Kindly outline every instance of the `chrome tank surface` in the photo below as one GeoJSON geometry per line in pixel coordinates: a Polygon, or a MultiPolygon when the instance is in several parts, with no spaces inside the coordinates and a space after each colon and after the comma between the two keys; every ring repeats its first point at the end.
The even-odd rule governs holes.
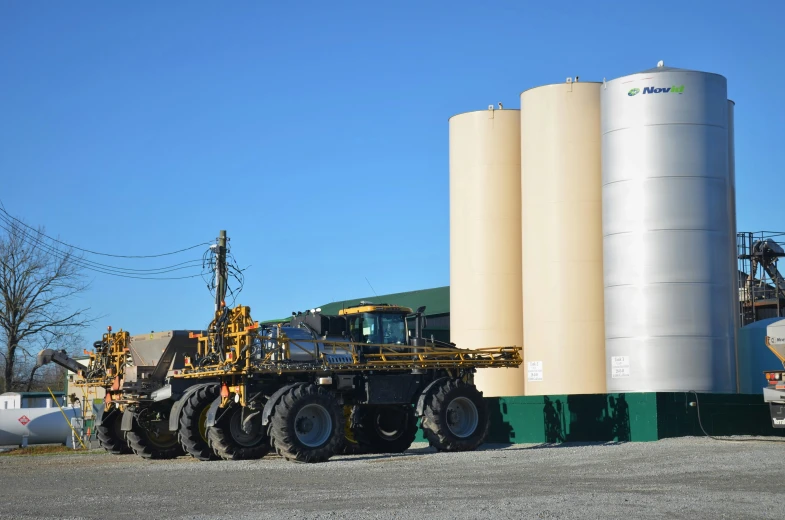
{"type": "Polygon", "coordinates": [[[735,363],[732,343],[733,319],[729,311],[732,279],[729,245],[731,241],[729,195],[730,188],[727,87],[725,78],[714,74],[661,67],[610,81],[601,89],[603,236],[607,392],[670,391],[735,392],[735,363]]]}
{"type": "MultiPolygon", "coordinates": [[[[329,345],[336,343],[343,343],[348,341],[342,338],[323,338],[318,341],[311,331],[305,328],[284,326],[280,328],[281,333],[288,339],[289,349],[289,360],[294,361],[315,361],[318,359],[316,350],[318,346],[318,354],[325,352],[332,354],[349,355],[349,350],[345,349],[329,347],[325,350],[325,342],[329,345]]],[[[273,340],[269,340],[265,346],[265,350],[280,348],[280,342],[273,340]]]]}

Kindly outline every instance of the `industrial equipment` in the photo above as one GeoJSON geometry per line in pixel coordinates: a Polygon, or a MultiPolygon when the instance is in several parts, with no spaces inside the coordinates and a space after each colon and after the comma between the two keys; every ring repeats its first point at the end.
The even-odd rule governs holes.
{"type": "Polygon", "coordinates": [[[342,449],[346,440],[344,407],[352,407],[352,436],[368,450],[394,452],[406,450],[415,437],[417,416],[422,418],[421,426],[431,445],[443,451],[473,450],[483,442],[488,432],[489,419],[487,406],[472,381],[476,368],[520,366],[520,347],[512,346],[469,350],[421,338],[423,307],[416,314],[416,329],[410,336],[405,322],[412,309],[387,305],[363,304],[342,311],[336,316],[325,316],[315,310],[294,316],[291,324],[261,326],[251,318],[250,307],[219,308],[206,334],[200,334],[198,352],[185,360],[185,368],[172,374],[169,387],[173,394],[196,388],[195,381],[215,388],[219,397],[192,395],[194,408],[209,406],[206,419],[207,435],[213,451],[224,459],[259,458],[271,448],[286,459],[303,462],[323,462],[342,449]]]}
{"type": "Polygon", "coordinates": [[[181,396],[157,392],[165,385],[166,379],[183,366],[184,357],[195,354],[197,342],[192,336],[194,331],[168,331],[131,336],[127,331],[112,332],[111,326],[101,340],[94,343],[92,351],[84,351],[89,357],[87,367],[68,357],[65,351],[43,350],[38,355],[38,366],[52,362],[78,373],[73,385],[77,387],[99,387],[105,390],[104,411],[96,421],[96,434],[102,447],[111,454],[135,453],[146,458],[171,458],[183,454],[182,441],[189,440],[187,451],[192,454],[210,451],[205,437],[202,433],[201,440],[195,440],[204,429],[202,424],[194,424],[189,420],[179,428],[169,429],[169,421],[175,401],[181,396]]]}
{"type": "Polygon", "coordinates": [[[208,332],[171,331],[132,336],[126,331],[108,332],[95,344],[86,367],[59,351],[46,350],[39,353],[39,364],[54,362],[78,373],[74,385],[100,387],[106,389],[105,408],[96,430],[102,447],[112,454],[135,453],[146,458],[172,458],[187,452],[199,460],[260,458],[272,447],[287,459],[309,462],[326,461],[334,452],[347,452],[347,439],[357,444],[353,452],[402,452],[410,446],[416,436],[418,416],[429,442],[441,450],[475,449],[487,436],[488,414],[482,395],[472,385],[472,375],[478,367],[516,367],[521,361],[519,346],[465,351],[450,344],[422,338],[424,306],[415,313],[405,307],[365,302],[329,317],[316,310],[295,314],[290,323],[263,328],[251,319],[249,307],[220,308],[208,332]],[[406,318],[415,317],[415,331],[408,331],[406,318]]]}
{"type": "Polygon", "coordinates": [[[90,388],[103,388],[105,392],[104,409],[102,414],[96,418],[96,435],[101,446],[110,453],[115,454],[131,453],[131,450],[120,427],[121,408],[113,399],[121,396],[126,363],[126,347],[128,343],[129,333],[122,330],[113,334],[110,326],[107,333],[103,334],[102,339],[94,343],[92,351],[83,351],[90,357],[86,366],[69,357],[65,350],[44,349],[37,355],[37,366],[42,366],[52,362],[78,374],[73,383],[75,387],[90,388]]]}
{"type": "Polygon", "coordinates": [[[740,289],[741,317],[742,324],[746,325],[765,318],[782,317],[785,312],[785,279],[778,269],[778,260],[785,257],[785,251],[775,239],[780,240],[785,234],[781,233],[757,232],[742,232],[737,236],[740,281],[738,285],[740,289]]]}

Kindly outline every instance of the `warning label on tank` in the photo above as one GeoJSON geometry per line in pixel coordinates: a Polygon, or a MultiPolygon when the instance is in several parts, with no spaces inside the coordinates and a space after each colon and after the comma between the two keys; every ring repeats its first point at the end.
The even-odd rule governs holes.
{"type": "Polygon", "coordinates": [[[612,378],[621,378],[630,377],[630,364],[628,356],[611,356],[611,364],[612,378]]]}
{"type": "Polygon", "coordinates": [[[543,361],[532,361],[527,363],[528,381],[543,381],[543,361]]]}

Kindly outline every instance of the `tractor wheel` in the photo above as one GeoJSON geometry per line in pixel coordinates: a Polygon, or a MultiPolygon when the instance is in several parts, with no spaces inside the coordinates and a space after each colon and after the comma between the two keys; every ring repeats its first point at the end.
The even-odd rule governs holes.
{"type": "Polygon", "coordinates": [[[156,431],[146,428],[139,423],[137,416],[134,416],[132,423],[132,430],[125,432],[125,437],[134,453],[144,458],[151,459],[172,459],[184,454],[178,439],[177,432],[168,432],[168,420],[160,420],[156,421],[161,428],[156,431]]]}
{"type": "Polygon", "coordinates": [[[202,461],[217,460],[218,456],[214,452],[209,445],[205,423],[208,411],[212,403],[218,396],[220,388],[217,384],[200,388],[190,396],[182,410],[179,421],[179,428],[178,433],[179,441],[185,452],[197,459],[202,461]]]}
{"type": "Polygon", "coordinates": [[[487,436],[489,427],[489,414],[481,393],[473,385],[467,384],[460,380],[454,379],[445,382],[433,389],[426,398],[426,404],[421,426],[430,445],[441,451],[472,451],[482,444],[487,436]]]}
{"type": "Polygon", "coordinates": [[[417,434],[417,421],[412,405],[389,405],[387,406],[356,406],[353,411],[355,428],[353,432],[358,443],[366,453],[401,453],[410,447],[417,434]]]}
{"type": "Polygon", "coordinates": [[[270,420],[269,430],[273,446],[277,453],[288,460],[309,463],[324,462],[342,448],[345,436],[343,411],[333,393],[322,387],[311,384],[296,386],[285,393],[275,405],[270,420]]]}
{"type": "Polygon", "coordinates": [[[121,429],[122,412],[113,407],[110,411],[104,413],[101,423],[96,429],[96,435],[101,446],[109,453],[115,455],[129,454],[133,452],[125,439],[124,433],[121,429]]]}
{"type": "Polygon", "coordinates": [[[251,417],[251,432],[243,431],[243,421],[253,412],[248,409],[238,406],[233,406],[226,410],[219,409],[217,414],[216,423],[208,429],[207,433],[209,444],[215,455],[225,460],[247,460],[263,458],[270,451],[269,439],[264,428],[261,423],[261,414],[257,413],[255,417],[251,417]]]}

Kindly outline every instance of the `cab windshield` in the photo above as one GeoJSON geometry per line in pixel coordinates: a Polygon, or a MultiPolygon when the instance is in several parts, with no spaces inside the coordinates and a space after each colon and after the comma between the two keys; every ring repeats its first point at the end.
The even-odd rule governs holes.
{"type": "Polygon", "coordinates": [[[360,343],[381,344],[394,344],[401,345],[406,343],[406,323],[404,314],[386,313],[363,313],[349,317],[349,328],[351,341],[360,343]]]}

